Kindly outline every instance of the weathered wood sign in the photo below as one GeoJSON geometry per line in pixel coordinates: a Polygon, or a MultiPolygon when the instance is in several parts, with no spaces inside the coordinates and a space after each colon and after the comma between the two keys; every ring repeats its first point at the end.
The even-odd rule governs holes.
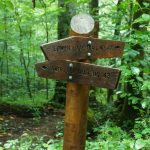
{"type": "Polygon", "coordinates": [[[37,72],[40,77],[56,79],[57,80],[65,80],[81,84],[85,84],[89,85],[98,86],[105,88],[112,89],[116,88],[119,79],[120,73],[121,72],[117,69],[114,69],[110,68],[102,67],[90,64],[77,62],[72,61],[60,60],[56,60],[52,61],[49,61],[37,64],[36,63],[36,68],[37,72]]]}
{"type": "Polygon", "coordinates": [[[85,148],[86,135],[87,121],[88,99],[89,93],[89,85],[98,86],[105,88],[112,89],[116,89],[120,75],[120,70],[111,68],[98,66],[84,62],[86,61],[90,62],[91,59],[100,58],[108,58],[121,57],[123,53],[124,43],[120,41],[103,40],[95,38],[90,37],[94,28],[94,20],[90,15],[86,14],[80,14],[73,17],[71,21],[71,27],[72,29],[70,35],[72,36],[58,41],[41,45],[41,48],[45,56],[48,61],[41,63],[36,64],[36,71],[40,77],[56,79],[57,80],[66,80],[67,81],[66,101],[64,131],[64,139],[63,150],[84,150],[85,148]]]}
{"type": "Polygon", "coordinates": [[[103,40],[95,38],[85,37],[78,36],[75,36],[67,38],[54,42],[45,44],[44,43],[41,47],[43,52],[48,60],[60,60],[64,59],[73,60],[91,59],[100,58],[106,58],[121,57],[123,53],[124,45],[124,43],[119,41],[103,40]]]}

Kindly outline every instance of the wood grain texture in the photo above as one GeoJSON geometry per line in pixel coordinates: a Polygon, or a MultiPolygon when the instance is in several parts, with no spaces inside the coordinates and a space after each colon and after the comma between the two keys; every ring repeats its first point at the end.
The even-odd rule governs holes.
{"type": "Polygon", "coordinates": [[[71,23],[71,29],[75,32],[79,34],[87,34],[91,32],[94,28],[94,20],[90,15],[81,13],[79,14],[78,14],[73,17],[72,16],[71,23]]]}
{"type": "Polygon", "coordinates": [[[37,72],[40,77],[56,79],[57,80],[65,80],[69,82],[67,82],[66,105],[65,115],[64,132],[64,141],[63,150],[84,150],[85,147],[87,124],[88,96],[89,98],[89,85],[98,86],[105,88],[112,89],[116,88],[119,79],[120,73],[119,69],[115,69],[104,67],[89,64],[90,60],[98,58],[106,58],[121,57],[123,53],[124,46],[124,42],[107,40],[102,40],[92,37],[96,35],[95,34],[93,28],[93,24],[89,17],[82,16],[76,16],[73,20],[71,24],[72,29],[70,32],[71,37],[56,41],[57,42],[47,43],[40,46],[44,54],[48,61],[41,63],[36,64],[36,68],[37,72]]]}
{"type": "Polygon", "coordinates": [[[90,85],[95,86],[99,86],[103,88],[114,89],[116,88],[120,75],[120,71],[117,69],[110,68],[98,66],[92,64],[76,62],[75,61],[59,60],[55,60],[53,61],[49,61],[42,63],[36,64],[36,69],[40,77],[50,78],[58,80],[64,80],[69,81],[80,84],[90,85]],[[71,67],[68,66],[71,65],[71,67]],[[68,78],[71,77],[71,79],[68,78]]]}
{"type": "MultiPolygon", "coordinates": [[[[89,96],[89,88],[91,88],[87,85],[83,85],[71,82],[68,82],[67,84],[66,101],[65,116],[64,135],[64,139],[63,150],[85,150],[86,135],[87,127],[87,115],[89,96]]],[[[78,34],[72,30],[70,32],[70,36],[81,36],[81,34],[82,33],[78,34]]],[[[89,33],[85,34],[82,35],[83,36],[88,37],[89,35],[90,37],[92,32],[89,33]]],[[[84,62],[89,62],[89,60],[84,60],[84,62]]]]}
{"type": "Polygon", "coordinates": [[[85,148],[86,135],[87,123],[87,118],[88,100],[89,90],[89,86],[83,85],[78,84],[69,82],[67,85],[66,104],[65,116],[64,135],[64,150],[84,150],[85,148]]]}
{"type": "Polygon", "coordinates": [[[76,36],[72,36],[72,37],[67,38],[54,42],[41,45],[41,48],[45,56],[48,60],[58,60],[62,59],[75,60],[91,59],[100,58],[106,58],[121,57],[123,53],[124,46],[124,42],[108,40],[103,40],[95,38],[89,37],[76,36]],[[89,58],[88,53],[91,53],[91,55],[89,58]],[[90,40],[91,44],[89,46],[89,42],[90,40]]]}

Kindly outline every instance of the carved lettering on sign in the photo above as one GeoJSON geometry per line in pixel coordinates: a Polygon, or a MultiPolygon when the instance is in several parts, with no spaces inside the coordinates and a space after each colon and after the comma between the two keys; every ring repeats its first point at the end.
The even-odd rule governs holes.
{"type": "Polygon", "coordinates": [[[120,74],[120,71],[117,69],[108,68],[97,66],[90,64],[76,62],[63,60],[58,60],[56,61],[50,61],[43,63],[38,64],[36,65],[36,69],[40,77],[51,78],[58,80],[70,80],[70,81],[82,84],[87,84],[97,86],[99,86],[112,89],[116,88],[120,74]],[[70,69],[69,65],[71,62],[72,66],[70,69]],[[71,78],[68,77],[71,76],[71,78]]]}
{"type": "Polygon", "coordinates": [[[75,36],[76,37],[71,37],[55,42],[44,44],[41,47],[43,51],[43,52],[48,60],[57,60],[64,59],[75,60],[88,59],[90,58],[86,56],[89,51],[92,55],[91,54],[90,59],[99,58],[107,58],[118,57],[122,56],[123,53],[124,43],[119,41],[102,40],[94,38],[85,37],[75,36]]]}
{"type": "Polygon", "coordinates": [[[67,69],[57,65],[49,65],[48,67],[44,66],[42,66],[42,70],[44,68],[45,71],[46,69],[50,72],[60,72],[68,74],[70,73],[71,74],[77,74],[79,76],[88,76],[100,78],[104,77],[107,78],[113,78],[114,72],[105,72],[95,71],[92,69],[77,68],[75,71],[72,69],[65,70],[67,69]]]}
{"type": "Polygon", "coordinates": [[[77,45],[73,46],[69,45],[57,45],[59,46],[55,45],[49,46],[49,50],[52,51],[59,53],[63,53],[69,51],[67,52],[72,51],[75,53],[78,53],[84,49],[88,50],[86,51],[93,50],[98,51],[109,50],[107,49],[111,50],[115,50],[119,48],[120,48],[120,46],[110,45],[100,45],[99,47],[95,46],[91,46],[90,48],[87,44],[83,44],[81,45],[77,45]]]}

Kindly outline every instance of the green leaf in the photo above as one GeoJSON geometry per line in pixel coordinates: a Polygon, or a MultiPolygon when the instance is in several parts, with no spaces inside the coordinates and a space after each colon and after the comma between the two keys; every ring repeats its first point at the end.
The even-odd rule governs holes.
{"type": "Polygon", "coordinates": [[[141,70],[137,67],[131,67],[131,70],[133,74],[138,75],[139,75],[140,71],[141,70]]]}
{"type": "Polygon", "coordinates": [[[147,106],[147,102],[145,101],[141,103],[143,109],[145,109],[147,106]]]}
{"type": "Polygon", "coordinates": [[[0,2],[0,10],[3,10],[5,7],[3,2],[1,0],[0,2]]]}
{"type": "Polygon", "coordinates": [[[138,150],[142,149],[142,147],[143,149],[146,144],[144,140],[142,139],[138,139],[135,143],[135,148],[138,150]]]}
{"type": "Polygon", "coordinates": [[[149,7],[150,5],[150,3],[146,2],[143,3],[145,7],[149,7]]]}
{"type": "Polygon", "coordinates": [[[5,1],[5,3],[9,11],[10,9],[10,11],[14,10],[14,6],[12,2],[10,0],[6,0],[8,1],[5,1]]]}
{"type": "Polygon", "coordinates": [[[146,14],[143,14],[143,15],[136,19],[135,19],[133,23],[145,22],[149,22],[150,20],[150,15],[146,14]]]}
{"type": "Polygon", "coordinates": [[[138,76],[137,79],[139,81],[143,82],[143,78],[138,76]]]}
{"type": "Polygon", "coordinates": [[[132,102],[132,104],[137,104],[139,99],[137,98],[138,97],[133,96],[129,97],[129,100],[133,101],[132,102]]]}
{"type": "Polygon", "coordinates": [[[143,136],[144,135],[150,134],[150,128],[145,128],[142,132],[143,136]]]}
{"type": "Polygon", "coordinates": [[[145,80],[142,87],[141,90],[150,90],[150,80],[146,80],[146,82],[145,80]]]}

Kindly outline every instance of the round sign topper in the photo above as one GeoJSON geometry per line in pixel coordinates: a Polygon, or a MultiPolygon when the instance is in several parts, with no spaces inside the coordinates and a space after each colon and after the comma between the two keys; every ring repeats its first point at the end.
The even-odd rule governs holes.
{"type": "Polygon", "coordinates": [[[94,28],[94,20],[90,15],[86,14],[77,14],[79,15],[75,15],[71,20],[71,29],[75,32],[81,34],[87,34],[91,32],[94,28]]]}

